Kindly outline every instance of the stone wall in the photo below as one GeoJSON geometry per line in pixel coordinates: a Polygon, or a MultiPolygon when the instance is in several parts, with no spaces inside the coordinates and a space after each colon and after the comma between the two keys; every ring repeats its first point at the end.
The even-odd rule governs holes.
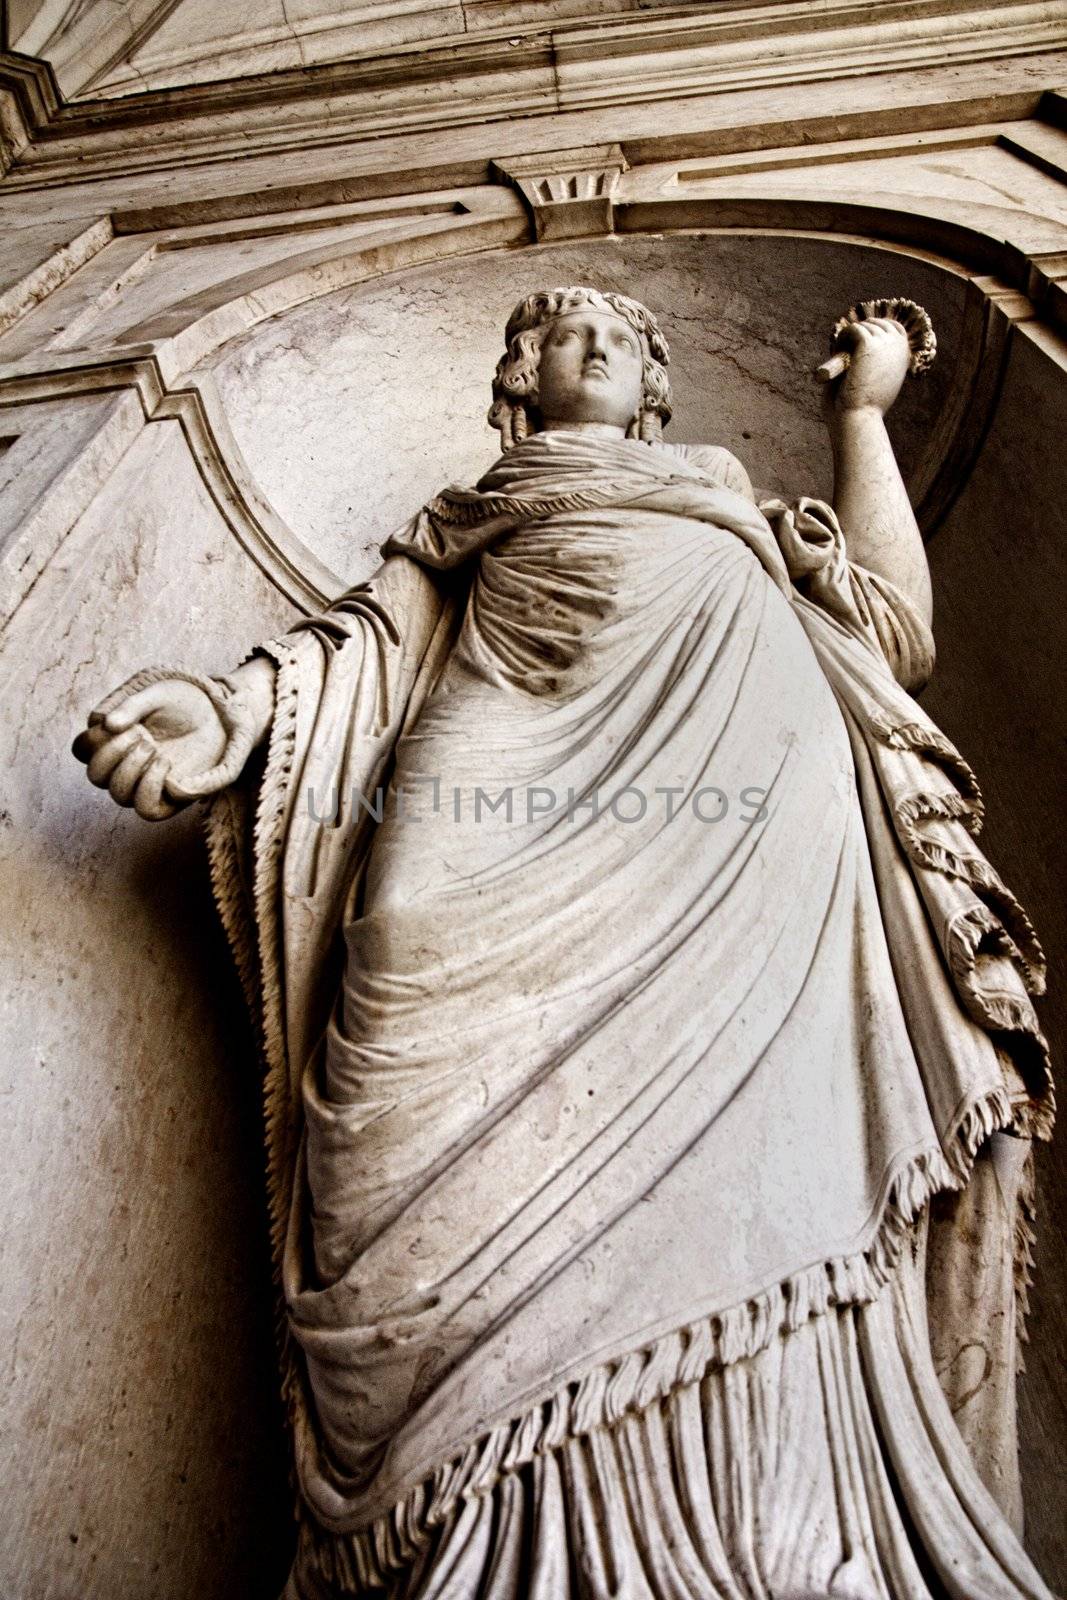
{"type": "MultiPolygon", "coordinates": [[[[1063,597],[1067,589],[1067,550],[1060,535],[1067,496],[1067,465],[1061,443],[1067,436],[1067,388],[1046,356],[1030,342],[1019,338],[1012,345],[998,414],[966,489],[928,547],[934,583],[938,667],[923,704],[961,748],[979,775],[988,809],[982,845],[1032,915],[1049,960],[1050,991],[1040,1010],[1061,1084],[1067,1052],[1067,917],[1063,889],[1067,874],[1063,805],[1067,776],[1064,748],[1063,597]]],[[[1029,1546],[1054,1590],[1067,1583],[1067,1522],[1064,1517],[1064,1374],[1067,1370],[1067,1278],[1060,1242],[1067,1234],[1067,1169],[1061,1139],[1038,1157],[1039,1234],[1026,1373],[1020,1384],[1020,1434],[1029,1546]]]]}
{"type": "Polygon", "coordinates": [[[2,789],[2,930],[5,976],[0,1148],[4,1211],[0,1337],[5,1375],[0,1503],[0,1592],[14,1600],[271,1595],[288,1511],[273,1358],[256,1070],[229,958],[212,913],[198,826],[192,813],[152,829],[91,791],[69,749],[72,732],[103,688],[152,660],[178,660],[208,668],[233,659],[292,614],[235,544],[200,482],[175,421],[143,430],[72,528],[4,635],[0,657],[7,758],[2,789]]]}

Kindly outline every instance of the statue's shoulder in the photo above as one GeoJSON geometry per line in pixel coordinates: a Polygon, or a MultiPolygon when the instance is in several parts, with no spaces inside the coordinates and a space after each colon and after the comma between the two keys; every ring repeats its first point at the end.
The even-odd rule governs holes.
{"type": "Polygon", "coordinates": [[[679,444],[663,442],[658,448],[698,468],[717,483],[735,491],[755,503],[755,495],[746,469],[735,455],[723,446],[708,444],[679,444]]]}

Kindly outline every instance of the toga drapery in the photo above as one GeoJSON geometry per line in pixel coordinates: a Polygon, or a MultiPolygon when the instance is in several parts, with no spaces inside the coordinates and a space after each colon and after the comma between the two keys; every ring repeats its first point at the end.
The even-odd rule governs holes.
{"type": "Polygon", "coordinates": [[[519,444],[472,490],[447,490],[388,542],[380,574],[272,645],[277,703],[263,767],[215,802],[208,827],[217,895],[265,1041],[270,1190],[303,1530],[290,1593],[574,1597],[1042,1595],[1046,1592],[974,1471],[934,1377],[922,1292],[924,1221],[932,1197],[962,1189],[991,1133],[1046,1134],[1051,1114],[1044,1048],[1028,996],[1041,986],[1041,956],[1024,914],[973,843],[981,806],[970,770],[910,696],[933,665],[929,630],[894,586],[849,562],[833,512],[820,502],[755,504],[742,469],[725,451],[552,433],[519,444]]]}

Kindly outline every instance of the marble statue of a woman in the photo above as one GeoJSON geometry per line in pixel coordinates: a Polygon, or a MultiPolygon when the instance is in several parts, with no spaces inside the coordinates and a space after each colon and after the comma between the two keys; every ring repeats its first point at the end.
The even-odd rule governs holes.
{"type": "Polygon", "coordinates": [[[626,296],[565,288],[525,299],[510,319],[490,415],[505,452],[475,488],[447,488],[387,542],[377,575],[222,678],[151,668],[108,697],[76,744],[93,781],[150,819],[207,794],[214,889],[264,1041],[270,1193],[301,1528],[288,1596],[476,1597],[480,1600],[754,1600],[1048,1597],[1020,1544],[1013,1399],[1016,1302],[1025,1285],[1028,1150],[1051,1123],[1046,1056],[1029,997],[1041,987],[1041,954],[1025,916],[973,842],[981,807],[971,771],[911,696],[933,667],[928,566],[882,421],[906,374],[908,343],[896,321],[862,323],[827,404],[836,462],[835,502],[756,503],[744,467],[722,447],[664,445],[668,350],[653,315],[626,296]]]}

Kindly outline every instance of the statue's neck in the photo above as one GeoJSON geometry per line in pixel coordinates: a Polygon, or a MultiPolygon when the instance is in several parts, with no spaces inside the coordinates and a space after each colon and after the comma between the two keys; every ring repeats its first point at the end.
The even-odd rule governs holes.
{"type": "Polygon", "coordinates": [[[557,432],[580,433],[618,440],[626,439],[625,429],[620,426],[600,421],[559,421],[547,420],[543,422],[541,432],[557,432]]]}

